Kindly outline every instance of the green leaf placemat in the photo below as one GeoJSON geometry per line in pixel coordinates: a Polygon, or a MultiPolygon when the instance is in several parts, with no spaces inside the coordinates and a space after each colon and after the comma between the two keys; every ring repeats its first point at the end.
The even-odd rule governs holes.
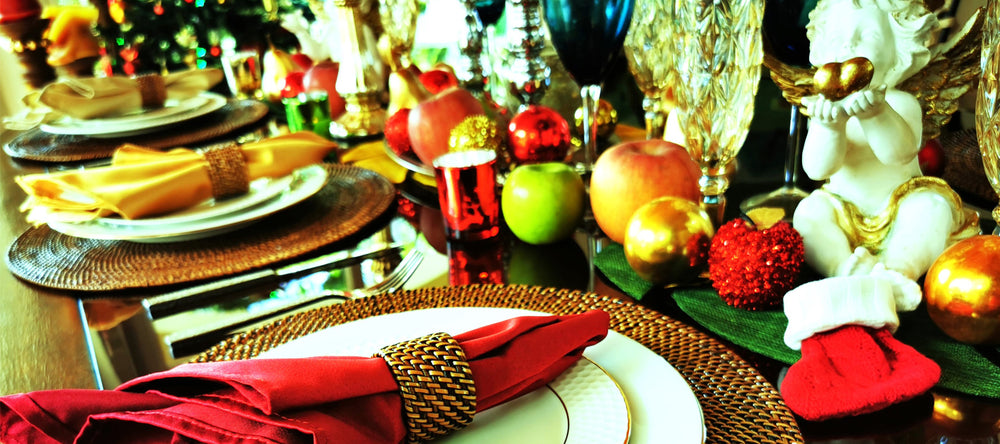
{"type": "Polygon", "coordinates": [[[641,300],[648,291],[653,288],[652,284],[639,277],[627,262],[622,244],[612,243],[603,248],[593,259],[595,266],[614,284],[624,292],[637,300],[641,300]]]}
{"type": "MultiPolygon", "coordinates": [[[[779,361],[791,364],[799,359],[800,353],[790,349],[782,342],[787,319],[782,311],[750,311],[728,306],[712,289],[679,289],[672,294],[681,309],[702,326],[737,345],[779,361]]],[[[900,341],[911,346],[940,365],[942,372],[939,387],[976,396],[1000,398],[1000,368],[982,355],[972,346],[960,343],[943,334],[928,316],[923,306],[914,311],[900,314],[900,327],[894,336],[900,341]]],[[[998,353],[998,348],[984,348],[985,352],[998,353]]]]}

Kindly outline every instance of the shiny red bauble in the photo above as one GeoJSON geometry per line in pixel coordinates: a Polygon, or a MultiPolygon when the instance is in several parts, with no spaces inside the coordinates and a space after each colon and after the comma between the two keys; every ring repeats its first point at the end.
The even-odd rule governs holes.
{"type": "Polygon", "coordinates": [[[508,125],[512,161],[517,164],[524,164],[556,161],[560,162],[566,159],[570,151],[570,140],[571,136],[569,124],[560,114],[551,108],[538,105],[532,105],[515,116],[508,125]]]}

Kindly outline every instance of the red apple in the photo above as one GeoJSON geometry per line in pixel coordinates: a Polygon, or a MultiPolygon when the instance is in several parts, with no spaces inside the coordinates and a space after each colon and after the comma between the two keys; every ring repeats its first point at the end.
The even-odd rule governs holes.
{"type": "Polygon", "coordinates": [[[331,119],[335,119],[341,116],[345,110],[345,101],[339,94],[336,89],[336,82],[339,71],[339,63],[328,60],[324,60],[307,69],[303,78],[303,85],[306,92],[317,90],[327,91],[330,108],[331,119]]]}
{"type": "Polygon", "coordinates": [[[460,88],[451,88],[417,104],[410,112],[408,119],[408,128],[411,144],[414,152],[425,165],[431,166],[433,159],[449,150],[448,142],[451,130],[469,116],[486,114],[479,100],[468,91],[460,88]]]}
{"type": "Polygon", "coordinates": [[[607,236],[618,243],[623,243],[627,225],[634,212],[644,204],[662,196],[671,196],[698,202],[700,198],[700,190],[698,183],[701,174],[698,166],[682,146],[663,140],[655,139],[626,142],[611,147],[600,156],[594,166],[590,184],[591,204],[596,221],[607,236]]]}
{"type": "Polygon", "coordinates": [[[304,71],[307,70],[314,65],[313,60],[307,55],[303,53],[295,53],[290,56],[292,61],[299,69],[304,71]]]}
{"type": "Polygon", "coordinates": [[[453,72],[446,69],[439,68],[435,68],[419,74],[419,80],[427,90],[433,94],[436,94],[447,89],[459,86],[457,78],[453,72]]]}

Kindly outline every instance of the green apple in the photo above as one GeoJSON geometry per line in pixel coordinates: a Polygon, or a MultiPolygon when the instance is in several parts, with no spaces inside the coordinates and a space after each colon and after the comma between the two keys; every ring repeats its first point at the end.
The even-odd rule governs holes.
{"type": "Polygon", "coordinates": [[[570,237],[581,221],[584,213],[586,196],[583,182],[579,174],[566,164],[555,162],[522,165],[515,168],[508,177],[503,187],[501,203],[503,216],[512,233],[524,242],[531,244],[548,244],[570,237]]]}

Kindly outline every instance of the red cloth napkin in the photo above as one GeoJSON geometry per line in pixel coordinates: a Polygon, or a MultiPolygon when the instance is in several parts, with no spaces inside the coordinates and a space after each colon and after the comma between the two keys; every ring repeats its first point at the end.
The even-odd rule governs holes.
{"type": "MultiPolygon", "coordinates": [[[[175,369],[134,379],[111,391],[85,390],[52,390],[0,397],[0,443],[120,443],[250,442],[257,443],[401,443],[406,433],[396,382],[382,358],[342,357],[321,357],[301,359],[266,359],[181,365],[175,369]]],[[[464,349],[477,387],[477,411],[481,411],[521,395],[549,382],[579,359],[584,349],[606,337],[609,321],[608,314],[597,310],[578,315],[518,317],[454,336],[464,349]]]]}

